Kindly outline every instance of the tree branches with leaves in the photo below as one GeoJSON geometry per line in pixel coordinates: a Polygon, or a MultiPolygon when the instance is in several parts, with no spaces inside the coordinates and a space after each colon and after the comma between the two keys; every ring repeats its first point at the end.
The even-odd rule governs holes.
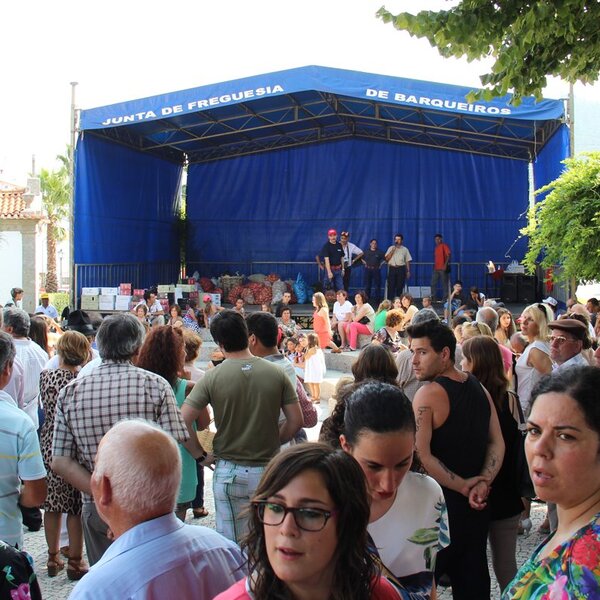
{"type": "Polygon", "coordinates": [[[558,76],[569,82],[595,82],[600,72],[600,2],[580,0],[540,0],[536,1],[506,0],[499,2],[491,0],[463,0],[452,9],[439,11],[421,11],[415,15],[405,12],[394,15],[382,7],[377,14],[384,22],[393,24],[396,29],[407,31],[410,35],[426,39],[445,57],[466,57],[469,61],[492,56],[495,60],[491,72],[480,76],[482,84],[488,88],[471,94],[468,100],[483,99],[487,100],[513,92],[517,103],[520,96],[533,95],[540,100],[548,75],[558,76]]]}
{"type": "Polygon", "coordinates": [[[556,279],[563,281],[575,280],[580,281],[600,279],[600,152],[583,154],[565,161],[567,169],[559,178],[536,192],[537,195],[548,193],[546,197],[529,210],[528,225],[520,232],[529,237],[529,246],[524,262],[528,271],[533,272],[539,260],[543,268],[551,268],[555,265],[562,265],[556,279]]]}

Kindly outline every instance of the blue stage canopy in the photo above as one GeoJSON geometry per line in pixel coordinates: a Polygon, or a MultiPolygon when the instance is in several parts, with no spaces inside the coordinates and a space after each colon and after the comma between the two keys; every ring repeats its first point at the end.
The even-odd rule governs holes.
{"type": "MultiPolygon", "coordinates": [[[[385,247],[396,231],[402,231],[417,260],[430,261],[432,234],[440,230],[453,248],[453,260],[475,262],[498,259],[514,244],[528,205],[528,163],[534,163],[535,187],[540,187],[560,174],[562,160],[569,154],[562,101],[525,98],[519,106],[511,106],[509,96],[489,102],[466,103],[470,88],[320,67],[310,66],[186,90],[83,111],[76,157],[75,262],[96,264],[145,261],[170,260],[178,254],[175,203],[183,164],[188,164],[187,212],[189,223],[187,238],[188,262],[219,260],[232,263],[253,260],[279,262],[313,260],[328,227],[353,230],[352,241],[365,249],[373,236],[385,247]]],[[[513,247],[512,257],[522,259],[524,243],[513,247]]]]}

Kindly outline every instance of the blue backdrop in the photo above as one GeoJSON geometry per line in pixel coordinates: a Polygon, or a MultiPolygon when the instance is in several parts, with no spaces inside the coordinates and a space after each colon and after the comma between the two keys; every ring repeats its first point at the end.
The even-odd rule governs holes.
{"type": "Polygon", "coordinates": [[[381,248],[390,245],[396,232],[401,232],[415,261],[432,261],[433,235],[440,231],[453,251],[453,260],[468,262],[485,262],[505,255],[524,223],[523,214],[528,205],[528,166],[526,162],[433,149],[359,140],[348,140],[190,166],[189,170],[187,211],[191,226],[187,259],[194,261],[310,261],[327,240],[327,231],[330,227],[351,232],[351,240],[365,250],[371,237],[377,238],[381,248]]]}

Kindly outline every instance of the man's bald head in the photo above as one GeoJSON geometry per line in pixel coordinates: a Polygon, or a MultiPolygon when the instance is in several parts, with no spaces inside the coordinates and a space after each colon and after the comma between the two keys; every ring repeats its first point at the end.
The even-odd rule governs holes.
{"type": "Polygon", "coordinates": [[[93,476],[96,484],[104,477],[110,481],[113,502],[123,511],[138,515],[141,521],[161,515],[174,510],[181,479],[181,461],[178,446],[174,439],[155,424],[141,419],[123,420],[113,426],[104,436],[98,448],[93,476]]]}

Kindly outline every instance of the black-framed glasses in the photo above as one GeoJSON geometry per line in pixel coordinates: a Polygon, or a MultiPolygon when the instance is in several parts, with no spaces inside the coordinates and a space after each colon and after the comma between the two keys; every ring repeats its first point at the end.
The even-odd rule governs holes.
{"type": "Polygon", "coordinates": [[[290,507],[274,502],[261,501],[253,503],[259,519],[262,524],[269,526],[277,526],[282,524],[288,513],[292,513],[297,527],[302,530],[312,532],[317,532],[323,530],[330,518],[339,512],[335,509],[330,511],[316,508],[298,508],[290,507]]]}

